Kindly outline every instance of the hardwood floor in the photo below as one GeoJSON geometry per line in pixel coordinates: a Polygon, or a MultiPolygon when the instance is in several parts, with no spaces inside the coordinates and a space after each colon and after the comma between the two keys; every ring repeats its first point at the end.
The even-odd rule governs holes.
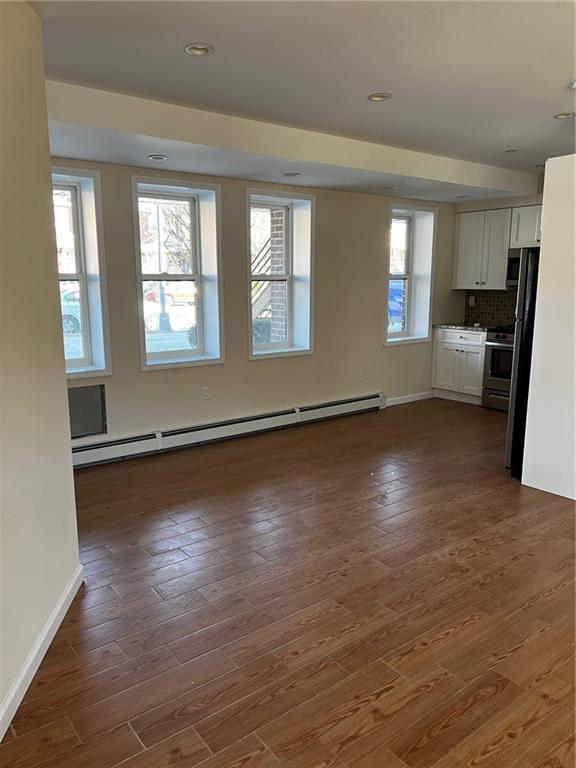
{"type": "Polygon", "coordinates": [[[505,415],[448,401],[432,400],[362,415],[79,471],[76,476],[79,529],[86,582],[69,611],[0,748],[0,764],[5,768],[320,768],[565,768],[574,765],[574,504],[512,481],[503,467],[505,415]]]}

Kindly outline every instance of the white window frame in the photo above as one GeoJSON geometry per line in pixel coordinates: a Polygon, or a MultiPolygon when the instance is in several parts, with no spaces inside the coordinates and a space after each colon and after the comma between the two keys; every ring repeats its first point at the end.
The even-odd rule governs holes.
{"type": "Polygon", "coordinates": [[[65,359],[67,379],[78,379],[111,375],[109,330],[106,273],[103,242],[101,187],[99,172],[76,168],[56,166],[52,168],[52,189],[70,190],[72,194],[73,225],[76,248],[76,273],[62,273],[58,270],[59,285],[66,281],[77,281],[79,285],[83,346],[84,354],[82,358],[65,359]],[[90,215],[86,209],[86,198],[89,202],[90,215]]]}
{"type": "Polygon", "coordinates": [[[315,200],[314,196],[248,188],[246,192],[247,250],[248,329],[249,359],[255,360],[313,354],[314,280],[314,240],[315,200]],[[287,213],[285,252],[285,273],[277,273],[265,274],[252,272],[251,241],[251,208],[285,209],[287,213]],[[286,332],[286,341],[254,345],[252,338],[252,284],[254,280],[285,282],[287,291],[286,332]],[[307,321],[305,331],[298,336],[295,330],[296,315],[299,311],[296,296],[295,284],[296,280],[294,265],[294,211],[299,202],[309,205],[310,224],[309,228],[307,289],[308,293],[307,321]]]}
{"type": "Polygon", "coordinates": [[[141,363],[141,371],[224,363],[223,340],[221,246],[221,226],[220,211],[221,189],[219,185],[199,184],[164,178],[133,176],[132,184],[134,231],[141,363]],[[189,273],[143,273],[140,240],[139,198],[185,201],[191,205],[192,255],[193,271],[189,273]],[[198,347],[184,350],[173,350],[161,352],[147,352],[144,310],[144,283],[149,281],[160,282],[195,282],[195,296],[198,347]],[[212,350],[207,348],[205,333],[207,305],[204,299],[206,278],[203,261],[201,200],[203,192],[209,192],[214,198],[215,235],[216,291],[216,314],[217,338],[212,350]]]}
{"type": "Polygon", "coordinates": [[[76,272],[66,273],[59,272],[59,283],[73,281],[78,283],[80,299],[81,326],[82,344],[85,356],[78,358],[66,358],[66,364],[73,368],[84,369],[91,366],[92,360],[92,347],[90,314],[88,308],[87,277],[86,273],[84,240],[81,223],[82,219],[80,192],[79,184],[75,182],[53,184],[53,189],[71,192],[72,214],[75,248],[76,272]]]}
{"type": "MultiPolygon", "coordinates": [[[[384,346],[397,346],[403,344],[423,343],[430,342],[432,337],[432,306],[436,257],[438,222],[439,209],[435,207],[420,206],[416,205],[405,206],[398,204],[390,207],[389,214],[388,240],[386,270],[386,281],[384,303],[384,346]],[[430,263],[428,276],[429,284],[427,304],[421,306],[416,316],[416,322],[421,308],[425,310],[427,321],[425,331],[415,332],[414,325],[414,303],[418,296],[415,292],[413,283],[415,276],[415,237],[416,225],[415,218],[420,214],[427,214],[432,216],[430,263]],[[411,219],[410,227],[409,254],[407,261],[407,273],[400,275],[390,273],[391,243],[391,229],[392,219],[407,217],[411,219]],[[389,285],[391,280],[404,278],[408,277],[407,290],[406,331],[389,333],[388,328],[389,319],[388,315],[389,285]]],[[[422,261],[421,254],[418,262],[422,261]]]]}
{"type": "MultiPolygon", "coordinates": [[[[286,340],[257,345],[258,351],[263,353],[292,348],[293,333],[292,329],[293,317],[293,272],[292,239],[293,208],[291,203],[275,203],[269,202],[250,203],[250,214],[253,208],[259,208],[271,210],[284,209],[286,218],[285,241],[285,273],[250,273],[250,302],[252,302],[252,285],[253,281],[277,282],[286,282],[286,340]]],[[[250,247],[250,271],[252,268],[250,247]]]]}
{"type": "Polygon", "coordinates": [[[386,297],[387,305],[387,324],[386,331],[388,340],[403,338],[409,335],[411,324],[411,299],[412,263],[413,257],[412,253],[413,241],[413,216],[405,214],[400,215],[391,212],[390,221],[388,271],[388,276],[386,297]],[[388,306],[390,282],[396,280],[406,280],[405,330],[392,332],[388,330],[389,321],[388,314],[388,306]],[[407,221],[407,235],[405,267],[405,273],[393,273],[390,271],[392,246],[391,245],[391,234],[392,222],[399,219],[407,221]]]}

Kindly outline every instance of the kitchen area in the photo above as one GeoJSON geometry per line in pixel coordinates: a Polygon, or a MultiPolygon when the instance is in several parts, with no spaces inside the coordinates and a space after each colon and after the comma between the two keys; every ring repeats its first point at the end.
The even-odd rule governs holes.
{"type": "Polygon", "coordinates": [[[461,323],[435,325],[434,329],[433,396],[479,405],[508,413],[505,463],[514,478],[521,479],[527,408],[541,233],[541,204],[531,204],[480,210],[466,210],[456,214],[453,284],[455,290],[465,291],[465,316],[461,323]]]}

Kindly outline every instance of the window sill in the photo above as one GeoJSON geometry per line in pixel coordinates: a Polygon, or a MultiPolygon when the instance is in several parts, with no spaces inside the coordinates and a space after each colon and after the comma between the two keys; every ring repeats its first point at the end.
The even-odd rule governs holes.
{"type": "Polygon", "coordinates": [[[258,351],[252,350],[249,357],[250,360],[255,360],[275,358],[290,357],[297,356],[312,355],[313,351],[308,348],[308,349],[293,347],[286,347],[288,348],[269,349],[258,351]]]}
{"type": "Polygon", "coordinates": [[[389,338],[384,342],[384,346],[396,346],[406,344],[422,343],[426,343],[431,342],[431,335],[425,336],[409,336],[394,338],[389,338]]]}
{"type": "Polygon", "coordinates": [[[204,355],[184,360],[180,358],[167,358],[159,359],[157,363],[147,360],[142,366],[142,371],[144,372],[177,368],[193,367],[198,366],[220,364],[224,363],[223,356],[216,357],[214,356],[204,355]]]}
{"type": "Polygon", "coordinates": [[[94,367],[89,367],[87,368],[66,370],[66,378],[74,380],[76,379],[95,378],[108,376],[112,376],[112,371],[109,369],[94,367]]]}

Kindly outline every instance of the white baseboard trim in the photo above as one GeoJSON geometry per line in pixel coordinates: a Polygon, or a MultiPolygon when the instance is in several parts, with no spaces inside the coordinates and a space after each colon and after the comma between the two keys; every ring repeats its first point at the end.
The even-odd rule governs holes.
{"type": "Polygon", "coordinates": [[[386,398],[386,407],[388,407],[432,398],[435,394],[431,391],[424,392],[400,396],[390,398],[386,398]]]}
{"type": "Polygon", "coordinates": [[[0,706],[0,739],[4,736],[47,650],[69,607],[84,579],[83,567],[79,564],[63,591],[41,631],[17,676],[0,706]]]}
{"type": "Polygon", "coordinates": [[[470,404],[481,405],[482,403],[482,397],[478,396],[470,395],[463,393],[440,389],[433,389],[433,396],[438,398],[451,400],[470,404]]]}

